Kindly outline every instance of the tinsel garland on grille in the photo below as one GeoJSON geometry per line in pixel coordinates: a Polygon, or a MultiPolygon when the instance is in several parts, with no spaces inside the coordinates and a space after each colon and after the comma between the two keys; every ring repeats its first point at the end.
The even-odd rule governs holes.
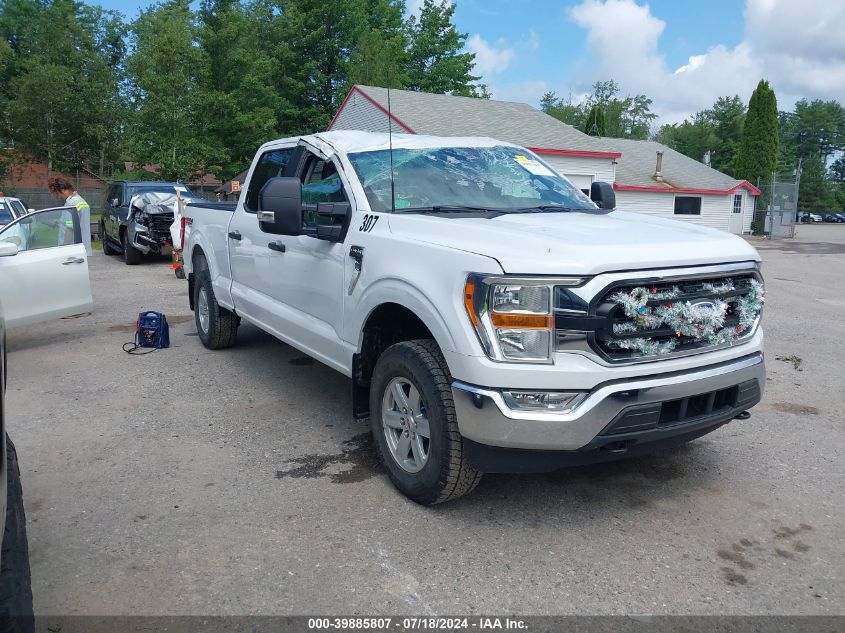
{"type": "MultiPolygon", "coordinates": [[[[638,338],[614,340],[611,344],[615,349],[629,350],[645,355],[658,355],[673,352],[682,342],[682,338],[692,338],[696,343],[705,341],[713,345],[733,343],[751,327],[761,312],[764,301],[763,285],[753,279],[749,281],[748,292],[736,299],[735,314],[740,320],[734,327],[725,328],[725,322],[729,307],[728,302],[718,298],[703,302],[693,302],[686,300],[672,302],[683,294],[677,286],[667,289],[636,287],[627,292],[617,292],[609,298],[622,307],[625,314],[632,321],[614,325],[614,334],[627,334],[667,327],[675,331],[675,338],[661,341],[638,338]],[[668,302],[655,306],[649,306],[647,302],[656,300],[668,302]]],[[[737,289],[730,278],[716,284],[708,283],[702,285],[702,293],[721,295],[737,289]]]]}

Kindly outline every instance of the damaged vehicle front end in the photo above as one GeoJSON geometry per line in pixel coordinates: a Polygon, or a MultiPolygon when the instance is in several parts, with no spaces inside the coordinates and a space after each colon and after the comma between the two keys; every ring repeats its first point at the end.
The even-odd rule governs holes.
{"type": "Polygon", "coordinates": [[[130,209],[127,221],[127,236],[129,244],[143,254],[162,254],[164,247],[172,247],[170,227],[174,220],[178,201],[176,194],[157,192],[149,192],[135,196],[130,202],[130,209]]]}

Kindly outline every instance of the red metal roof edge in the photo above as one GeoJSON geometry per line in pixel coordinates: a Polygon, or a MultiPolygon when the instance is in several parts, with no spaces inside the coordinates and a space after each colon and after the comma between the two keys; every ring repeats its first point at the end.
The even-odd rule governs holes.
{"type": "Polygon", "coordinates": [[[331,130],[334,124],[353,92],[357,92],[365,98],[407,132],[415,135],[414,130],[390,112],[365,92],[357,85],[354,85],[349,91],[327,127],[327,131],[331,130]]]}
{"type": "Polygon", "coordinates": [[[634,185],[626,185],[614,183],[613,187],[615,190],[626,191],[652,192],[665,193],[669,192],[674,193],[684,193],[704,195],[726,195],[731,194],[740,188],[745,187],[749,189],[755,196],[761,195],[761,191],[756,187],[747,181],[743,181],[729,189],[720,190],[714,189],[699,189],[693,188],[671,187],[640,186],[634,185]]]}
{"type": "Polygon", "coordinates": [[[584,150],[569,150],[561,149],[539,148],[529,147],[528,149],[537,154],[582,157],[596,158],[617,159],[621,158],[622,154],[618,152],[592,151],[584,150]]]}

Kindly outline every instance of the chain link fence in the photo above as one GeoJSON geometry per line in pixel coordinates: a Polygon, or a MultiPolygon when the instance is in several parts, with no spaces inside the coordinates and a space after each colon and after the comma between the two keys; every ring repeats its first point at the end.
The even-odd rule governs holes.
{"type": "Polygon", "coordinates": [[[795,227],[797,220],[797,207],[799,188],[799,181],[782,181],[773,176],[768,182],[758,181],[758,187],[762,192],[757,201],[757,209],[751,226],[753,235],[762,235],[770,238],[792,238],[795,234],[795,227]]]}

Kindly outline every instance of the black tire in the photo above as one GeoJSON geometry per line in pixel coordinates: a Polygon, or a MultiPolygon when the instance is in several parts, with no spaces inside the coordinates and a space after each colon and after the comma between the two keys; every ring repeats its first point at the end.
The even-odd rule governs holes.
{"type": "Polygon", "coordinates": [[[124,231],[121,236],[121,241],[123,250],[124,262],[128,265],[138,265],[141,261],[142,253],[129,243],[128,235],[128,231],[124,231]]]}
{"type": "Polygon", "coordinates": [[[100,227],[100,232],[102,243],[102,249],[104,255],[109,256],[116,255],[117,251],[111,246],[109,239],[105,231],[104,225],[101,222],[100,227]]]}
{"type": "Polygon", "coordinates": [[[446,362],[434,340],[414,340],[395,344],[387,349],[378,360],[371,380],[370,397],[370,416],[372,432],[380,457],[393,484],[411,500],[424,505],[432,505],[455,499],[473,491],[483,476],[469,463],[464,454],[463,439],[459,432],[451,387],[452,380],[446,362]],[[428,458],[421,470],[413,474],[401,467],[389,450],[382,423],[382,402],[385,391],[393,378],[402,378],[411,382],[419,392],[426,410],[430,431],[428,458]]]}
{"type": "Polygon", "coordinates": [[[34,630],[32,590],[26,531],[26,522],[18,462],[14,446],[7,436],[7,504],[0,567],[0,630],[16,633],[30,632],[34,630]]]}
{"type": "Polygon", "coordinates": [[[197,277],[194,292],[194,306],[195,322],[199,338],[205,347],[212,349],[221,349],[231,347],[235,343],[240,319],[234,313],[219,306],[214,295],[209,274],[207,268],[199,268],[196,273],[197,277]],[[207,329],[203,328],[201,316],[202,296],[205,292],[205,304],[208,308],[208,318],[207,329]]]}

